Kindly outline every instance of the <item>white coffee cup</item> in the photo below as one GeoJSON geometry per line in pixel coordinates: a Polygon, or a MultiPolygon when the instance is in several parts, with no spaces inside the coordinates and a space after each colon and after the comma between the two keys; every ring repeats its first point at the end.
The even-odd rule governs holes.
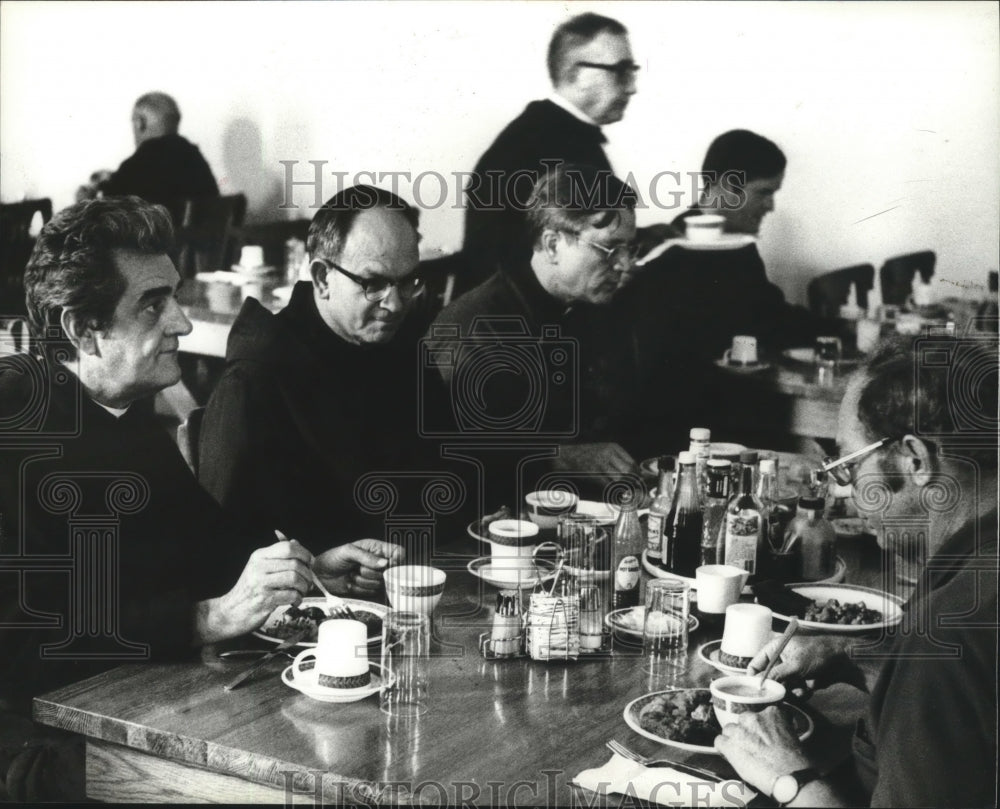
{"type": "Polygon", "coordinates": [[[745,668],[751,660],[772,638],[772,611],[767,607],[757,604],[740,603],[727,606],[720,652],[720,662],[739,668],[745,668]]]}
{"type": "Polygon", "coordinates": [[[254,245],[247,245],[242,247],[240,257],[239,265],[244,268],[251,269],[262,267],[264,264],[264,252],[262,246],[254,245]]]}
{"type": "Polygon", "coordinates": [[[749,335],[735,335],[732,339],[732,347],[726,350],[723,356],[723,360],[728,364],[739,365],[750,365],[758,363],[757,338],[749,335]]]}
{"type": "Polygon", "coordinates": [[[443,595],[447,574],[442,570],[428,566],[416,565],[403,565],[387,568],[383,574],[387,596],[394,610],[431,615],[443,595]]]}
{"type": "Polygon", "coordinates": [[[714,564],[701,566],[696,569],[697,607],[701,613],[724,614],[728,607],[738,602],[743,588],[749,576],[749,571],[732,565],[714,564]]]}
{"type": "Polygon", "coordinates": [[[560,518],[566,514],[572,513],[578,503],[578,497],[573,493],[561,490],[543,490],[529,493],[525,497],[526,507],[530,520],[542,529],[549,530],[557,528],[560,518]]]}
{"type": "Polygon", "coordinates": [[[760,683],[758,676],[732,675],[718,678],[710,683],[710,689],[714,711],[720,726],[738,723],[740,714],[746,712],[759,712],[771,705],[780,703],[786,695],[786,687],[771,678],[760,683]]]}
{"type": "Polygon", "coordinates": [[[856,337],[858,350],[864,353],[868,353],[872,351],[878,343],[881,332],[881,324],[875,320],[863,319],[857,322],[857,328],[856,337]]]}
{"type": "Polygon", "coordinates": [[[701,214],[689,216],[684,219],[685,231],[686,236],[689,241],[702,243],[720,240],[726,219],[722,216],[715,214],[701,214]]]}
{"type": "Polygon", "coordinates": [[[301,665],[310,658],[315,658],[316,683],[321,687],[341,689],[361,688],[370,684],[370,670],[368,654],[368,635],[366,625],[361,621],[342,619],[329,619],[319,624],[316,647],[307,649],[297,655],[293,663],[295,676],[305,676],[301,665]]]}
{"type": "Polygon", "coordinates": [[[537,542],[539,526],[533,522],[524,520],[506,519],[493,521],[489,526],[488,530],[491,547],[491,563],[492,577],[499,580],[516,582],[531,574],[533,567],[533,556],[537,542]]]}

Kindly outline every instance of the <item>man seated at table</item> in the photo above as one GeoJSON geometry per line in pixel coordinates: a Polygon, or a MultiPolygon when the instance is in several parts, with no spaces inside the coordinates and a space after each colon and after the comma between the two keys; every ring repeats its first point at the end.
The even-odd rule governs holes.
{"type": "MultiPolygon", "coordinates": [[[[807,678],[822,686],[842,680],[871,691],[869,714],[855,731],[854,759],[873,806],[995,806],[997,797],[997,484],[997,344],[974,340],[929,337],[882,346],[848,385],[838,423],[838,447],[850,460],[831,470],[840,481],[853,483],[856,505],[883,548],[924,565],[914,592],[905,605],[902,623],[873,647],[871,638],[853,642],[848,635],[794,636],[771,675],[792,687],[807,678]],[[865,673],[851,649],[856,643],[869,658],[879,653],[883,662],[876,672],[865,673]]],[[[808,770],[812,763],[781,713],[770,708],[762,713],[742,713],[739,723],[725,726],[715,744],[745,780],[783,805],[822,806],[847,805],[822,776],[808,770]]],[[[752,661],[751,670],[761,670],[774,649],[771,644],[752,661]]]]}
{"type": "Polygon", "coordinates": [[[369,539],[314,555],[297,541],[277,541],[267,525],[252,531],[236,525],[197,483],[167,432],[135,404],[178,381],[177,340],[192,329],[175,298],[180,278],[168,256],[174,237],[168,212],[134,196],[74,204],[43,227],[25,273],[25,288],[32,330],[44,351],[43,358],[21,355],[0,359],[0,416],[5,426],[0,481],[0,555],[0,777],[9,795],[63,795],[44,791],[65,786],[71,774],[41,782],[35,769],[25,794],[23,755],[44,754],[44,743],[21,749],[24,741],[46,739],[46,732],[30,724],[30,697],[127,662],[188,658],[197,646],[237,637],[258,628],[275,608],[296,603],[312,588],[311,567],[331,589],[344,594],[374,592],[388,563],[402,556],[399,548],[369,539]]]}
{"type": "Polygon", "coordinates": [[[358,509],[354,489],[366,472],[426,469],[415,425],[417,407],[416,346],[430,319],[423,314],[422,282],[418,273],[418,211],[396,195],[370,186],[354,186],[336,194],[317,212],[308,230],[307,249],[312,279],[295,285],[288,307],[274,315],[253,298],[247,299],[230,332],[225,370],[209,402],[201,431],[199,479],[204,487],[236,518],[312,542],[336,544],[357,536],[382,535],[384,518],[358,509]]]}
{"type": "Polygon", "coordinates": [[[450,390],[448,414],[456,419],[456,429],[467,436],[505,437],[512,442],[550,439],[559,446],[558,469],[591,473],[602,485],[637,470],[632,456],[619,442],[628,442],[643,424],[636,388],[639,353],[630,324],[611,303],[619,288],[620,275],[631,266],[635,248],[635,192],[616,177],[595,167],[566,165],[546,174],[536,183],[526,211],[533,249],[531,257],[504,269],[439,312],[427,336],[427,356],[450,390]]]}
{"type": "MultiPolygon", "coordinates": [[[[543,172],[559,164],[591,165],[610,172],[612,167],[602,147],[606,140],[601,127],[621,120],[632,95],[636,92],[635,76],[640,68],[634,62],[626,28],[619,21],[587,11],[564,22],[554,32],[548,48],[547,67],[553,90],[547,99],[531,101],[522,113],[504,128],[476,164],[466,190],[467,203],[463,252],[477,282],[485,279],[506,262],[521,263],[530,257],[531,247],[525,224],[526,206],[532,187],[543,172]]],[[[666,238],[668,225],[646,229],[653,244],[666,238]]]]}
{"type": "Polygon", "coordinates": [[[634,286],[635,304],[654,333],[665,322],[686,334],[694,356],[708,362],[720,358],[735,335],[756,335],[761,350],[767,352],[798,345],[810,345],[826,325],[802,307],[788,304],[781,290],[769,281],[754,239],[758,235],[764,217],[774,209],[774,198],[783,183],[787,160],[780,148],[769,139],[747,130],[734,130],[718,136],[707,150],[702,169],[705,184],[698,205],[678,216],[672,224],[683,232],[685,220],[695,214],[715,214],[723,216],[725,234],[745,237],[747,243],[730,250],[699,250],[676,246],[648,264],[634,286]]]}
{"type": "Polygon", "coordinates": [[[124,161],[115,172],[96,172],[88,185],[82,186],[77,193],[77,200],[92,198],[100,191],[106,196],[136,195],[150,202],[165,205],[175,217],[179,214],[179,202],[184,199],[219,196],[219,189],[210,167],[198,148],[178,133],[181,113],[173,97],[161,92],[151,92],[143,95],[135,102],[131,120],[136,149],[135,153],[124,161]]]}

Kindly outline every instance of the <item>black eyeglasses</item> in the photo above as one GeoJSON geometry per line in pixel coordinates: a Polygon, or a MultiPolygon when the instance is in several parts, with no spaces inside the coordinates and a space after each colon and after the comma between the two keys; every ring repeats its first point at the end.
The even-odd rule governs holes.
{"type": "Polygon", "coordinates": [[[579,61],[574,64],[578,66],[602,70],[612,74],[619,83],[625,84],[635,76],[640,69],[640,66],[630,61],[623,61],[611,64],[579,61]]]}
{"type": "Polygon", "coordinates": [[[366,299],[373,302],[381,302],[387,298],[392,288],[396,288],[401,298],[407,300],[415,296],[423,289],[423,278],[416,273],[412,273],[404,278],[395,281],[380,277],[368,278],[363,278],[347,270],[329,259],[313,259],[329,268],[334,269],[360,286],[366,299]]]}
{"type": "Polygon", "coordinates": [[[616,268],[619,265],[623,265],[627,268],[631,267],[634,263],[638,255],[639,247],[637,244],[627,244],[619,245],[613,248],[591,241],[580,236],[577,236],[578,240],[594,248],[604,254],[609,264],[616,268]]]}
{"type": "Polygon", "coordinates": [[[884,438],[846,455],[836,459],[825,458],[822,471],[829,473],[838,484],[842,486],[854,485],[854,473],[860,459],[893,442],[900,439],[900,436],[884,438]]]}

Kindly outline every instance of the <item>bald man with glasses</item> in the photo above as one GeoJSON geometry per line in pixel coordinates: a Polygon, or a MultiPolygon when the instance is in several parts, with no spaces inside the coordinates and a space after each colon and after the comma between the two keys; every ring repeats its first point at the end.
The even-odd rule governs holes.
{"type": "Polygon", "coordinates": [[[422,468],[422,448],[414,426],[417,392],[414,367],[417,342],[430,320],[423,313],[423,283],[418,271],[418,211],[394,194],[369,186],[354,186],[335,195],[315,215],[306,241],[312,279],[295,285],[288,307],[273,315],[254,299],[247,299],[229,335],[225,370],[208,404],[201,433],[199,477],[204,487],[236,517],[301,539],[335,544],[384,533],[383,521],[361,512],[354,500],[354,486],[366,472],[422,468]]]}

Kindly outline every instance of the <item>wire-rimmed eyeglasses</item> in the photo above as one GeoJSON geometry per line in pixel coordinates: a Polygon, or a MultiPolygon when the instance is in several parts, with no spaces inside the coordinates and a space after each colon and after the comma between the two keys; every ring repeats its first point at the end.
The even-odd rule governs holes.
{"type": "Polygon", "coordinates": [[[613,247],[609,247],[582,237],[577,235],[578,240],[594,248],[604,254],[609,264],[615,266],[623,265],[627,268],[633,265],[638,255],[639,249],[639,245],[635,244],[624,244],[613,247]]]}
{"type": "Polygon", "coordinates": [[[328,268],[332,268],[360,286],[366,299],[372,302],[379,302],[384,300],[389,294],[392,288],[396,288],[401,298],[406,299],[412,298],[423,289],[423,278],[416,272],[397,280],[392,280],[382,277],[363,278],[345,269],[329,259],[318,259],[313,259],[328,268]]]}
{"type": "Polygon", "coordinates": [[[577,61],[574,65],[579,66],[602,70],[612,74],[619,83],[624,84],[630,81],[640,70],[640,66],[629,60],[624,60],[619,62],[610,64],[606,63],[598,63],[586,61],[577,61]]]}
{"type": "Polygon", "coordinates": [[[883,438],[860,449],[836,459],[826,458],[821,468],[823,472],[829,473],[838,484],[842,486],[854,485],[854,473],[860,459],[893,442],[899,440],[900,436],[883,438]]]}

